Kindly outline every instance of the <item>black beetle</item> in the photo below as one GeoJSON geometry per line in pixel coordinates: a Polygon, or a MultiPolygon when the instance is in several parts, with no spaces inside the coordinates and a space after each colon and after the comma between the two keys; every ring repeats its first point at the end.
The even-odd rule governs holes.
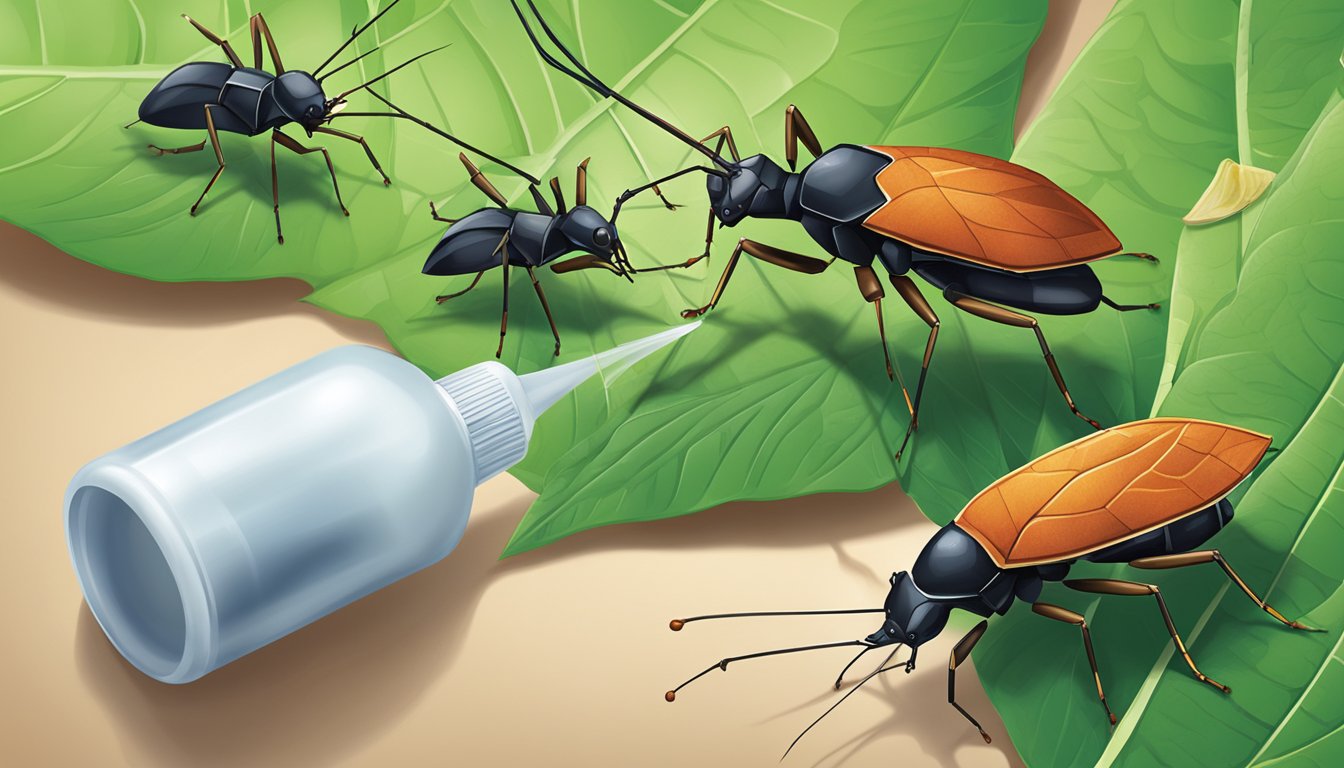
{"type": "MultiPolygon", "coordinates": [[[[1099,699],[1111,726],[1117,722],[1106,701],[1086,619],[1077,612],[1039,600],[1044,581],[1061,581],[1072,590],[1107,595],[1153,597],[1174,645],[1197,679],[1226,694],[1231,689],[1202,673],[1189,653],[1157,585],[1117,579],[1064,579],[1075,562],[1124,563],[1140,569],[1166,569],[1213,563],[1262,610],[1292,630],[1320,631],[1284,617],[1246,584],[1217,549],[1194,551],[1233,520],[1233,505],[1224,497],[1253,471],[1270,446],[1270,437],[1240,428],[1201,420],[1163,417],[1133,422],[1092,434],[1057,449],[992,483],[926,543],[909,572],[893,573],[883,608],[721,614],[673,620],[669,626],[676,632],[691,621],[748,616],[883,613],[883,624],[864,639],[774,650],[723,659],[664,695],[670,703],[681,688],[715,669],[724,671],[734,661],[823,648],[858,646],[862,648],[835,680],[837,690],[850,666],[871,649],[891,647],[891,655],[798,736],[797,740],[868,680],[898,666],[912,672],[919,647],[940,634],[955,608],[985,617],[1005,614],[1017,600],[1029,603],[1037,615],[1079,627],[1099,699]],[[900,645],[911,647],[909,660],[886,667],[900,645]]],[[[948,668],[948,701],[990,742],[981,725],[955,699],[955,672],[988,628],[981,620],[952,648],[948,668]]]]}
{"type": "MultiPolygon", "coordinates": [[[[276,143],[298,154],[321,152],[329,169],[336,197],[344,216],[350,215],[342,200],[332,160],[324,147],[305,147],[280,129],[293,122],[301,126],[310,138],[316,132],[359,143],[386,186],[391,183],[364,137],[332,128],[327,124],[344,109],[348,95],[384,78],[434,51],[425,52],[365,83],[328,98],[322,89],[323,80],[376,51],[376,47],[322,75],[322,69],[401,0],[395,0],[358,29],[311,73],[300,70],[286,70],[262,14],[252,15],[250,23],[254,66],[246,68],[230,44],[184,13],[183,17],[210,41],[220,47],[230,62],[190,62],[180,66],[157,83],[141,103],[137,122],[173,129],[205,130],[219,166],[190,210],[192,216],[226,167],[217,132],[221,131],[253,136],[269,131],[274,209],[279,243],[284,242],[280,221],[278,179],[275,163],[276,143]],[[263,72],[263,37],[276,73],[263,72]]],[[[204,142],[176,148],[163,148],[150,143],[149,148],[158,154],[181,154],[203,150],[204,142]]]]}

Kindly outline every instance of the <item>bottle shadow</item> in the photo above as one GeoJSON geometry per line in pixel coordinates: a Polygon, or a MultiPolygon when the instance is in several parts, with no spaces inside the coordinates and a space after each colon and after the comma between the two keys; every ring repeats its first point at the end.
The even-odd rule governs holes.
{"type": "Polygon", "coordinates": [[[615,549],[654,550],[729,547],[796,547],[828,542],[839,550],[845,541],[889,532],[893,528],[923,522],[895,485],[870,494],[824,495],[778,502],[739,502],[687,517],[591,530],[540,550],[504,560],[497,559],[532,497],[524,489],[475,510],[460,546],[443,561],[367,597],[193,683],[177,686],[163,684],[142,675],[117,655],[83,602],[80,606],[74,649],[76,667],[83,682],[117,725],[131,762],[155,766],[297,765],[326,762],[358,751],[400,720],[444,670],[456,663],[478,604],[491,583],[503,575],[615,549]],[[846,513],[829,517],[824,527],[817,526],[819,511],[844,505],[846,513]]]}

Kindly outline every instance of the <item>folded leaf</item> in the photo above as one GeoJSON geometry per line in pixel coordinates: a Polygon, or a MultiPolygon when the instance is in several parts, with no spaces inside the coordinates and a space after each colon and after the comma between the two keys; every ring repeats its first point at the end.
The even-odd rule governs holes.
{"type": "Polygon", "coordinates": [[[1243,165],[1225,158],[1219,165],[1214,178],[1191,210],[1183,218],[1184,223],[1191,225],[1208,224],[1239,213],[1262,195],[1274,178],[1273,172],[1247,165],[1243,165]]]}

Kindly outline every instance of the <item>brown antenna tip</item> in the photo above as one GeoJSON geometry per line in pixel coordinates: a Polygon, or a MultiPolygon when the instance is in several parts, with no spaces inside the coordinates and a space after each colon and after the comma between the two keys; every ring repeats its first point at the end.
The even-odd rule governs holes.
{"type": "Polygon", "coordinates": [[[680,631],[684,626],[685,622],[680,619],[673,619],[669,624],[670,629],[675,632],[676,631],[680,631]]]}
{"type": "Polygon", "coordinates": [[[676,697],[675,690],[670,690],[665,693],[665,700],[668,702],[674,702],[676,697]]]}
{"type": "Polygon", "coordinates": [[[991,737],[987,733],[982,730],[980,735],[982,736],[986,744],[992,743],[991,737]]]}

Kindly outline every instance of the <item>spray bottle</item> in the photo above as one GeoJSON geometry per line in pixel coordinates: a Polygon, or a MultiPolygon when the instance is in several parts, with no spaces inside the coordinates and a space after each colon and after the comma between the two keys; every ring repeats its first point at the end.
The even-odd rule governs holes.
{"type": "Polygon", "coordinates": [[[578,361],[520,376],[495,361],[475,365],[435,381],[401,358],[371,347],[345,346],[322,353],[86,465],[74,477],[65,496],[65,532],[79,582],[95,618],[118,651],[143,673],[167,683],[187,683],[445,557],[457,544],[466,527],[475,487],[523,459],[538,416],[595,373],[609,381],[635,362],[695,329],[695,322],[578,361]]]}

